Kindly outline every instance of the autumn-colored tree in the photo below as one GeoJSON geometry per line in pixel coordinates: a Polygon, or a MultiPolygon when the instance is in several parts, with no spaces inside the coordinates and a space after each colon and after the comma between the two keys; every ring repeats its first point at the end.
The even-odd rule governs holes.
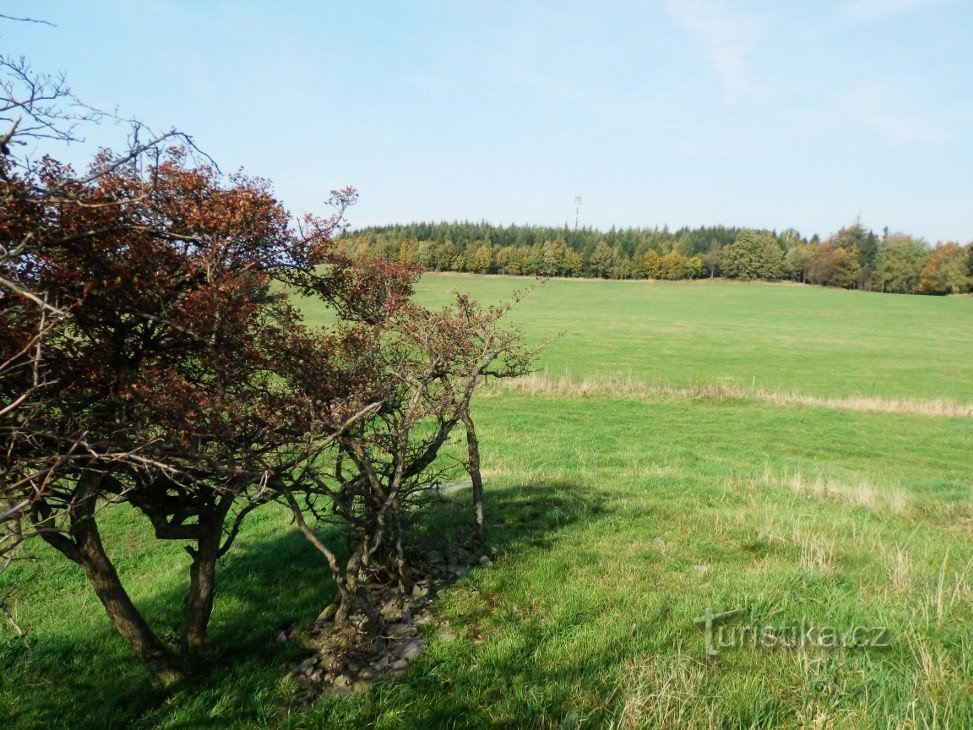
{"type": "Polygon", "coordinates": [[[954,294],[963,292],[968,290],[971,284],[971,279],[969,273],[969,252],[958,244],[952,242],[938,245],[934,248],[926,264],[922,270],[918,287],[918,292],[922,294],[954,294]]]}
{"type": "Polygon", "coordinates": [[[653,249],[648,249],[643,256],[643,267],[647,277],[654,279],[661,278],[661,258],[658,252],[653,249]]]}
{"type": "MultiPolygon", "coordinates": [[[[163,148],[177,134],[167,133],[116,156],[104,151],[83,174],[46,157],[36,166],[11,155],[18,119],[4,136],[0,167],[0,448],[0,559],[9,558],[24,540],[36,537],[79,565],[116,628],[138,658],[165,685],[196,670],[206,652],[208,624],[216,594],[217,560],[229,550],[249,513],[273,499],[307,506],[314,495],[329,494],[355,537],[348,571],[334,570],[344,614],[369,612],[358,591],[384,574],[367,572],[368,565],[390,567],[392,544],[399,578],[409,574],[402,552],[406,516],[418,518],[424,490],[436,476],[438,450],[457,423],[466,430],[474,492],[474,533],[483,537],[483,493],[470,398],[483,377],[521,374],[530,360],[513,335],[497,328],[502,309],[483,311],[461,298],[454,308],[434,315],[408,302],[415,270],[376,259],[358,260],[336,250],[331,241],[355,192],[335,192],[336,215],[293,222],[264,181],[221,173],[183,150],[163,148]],[[151,628],[123,586],[99,528],[102,512],[126,503],[150,523],[158,539],[183,542],[191,557],[181,631],[173,644],[151,628]],[[283,291],[286,287],[331,309],[337,323],[324,331],[307,327],[283,291]],[[319,477],[325,464],[336,481],[326,492],[319,477]]],[[[409,260],[418,249],[413,243],[401,247],[409,260]]],[[[296,519],[308,528],[299,505],[296,519]]]]}
{"type": "Polygon", "coordinates": [[[575,251],[569,253],[567,258],[568,274],[573,277],[579,277],[583,275],[584,269],[584,259],[582,254],[575,251]]]}
{"type": "Polygon", "coordinates": [[[494,260],[492,244],[482,244],[475,249],[470,255],[468,261],[468,267],[471,272],[482,274],[491,273],[493,269],[494,260]]]}
{"type": "Polygon", "coordinates": [[[658,278],[670,280],[679,280],[695,278],[703,273],[703,260],[697,256],[688,258],[672,250],[658,260],[658,278]]]}
{"type": "Polygon", "coordinates": [[[808,248],[807,275],[807,281],[813,284],[840,287],[850,287],[855,283],[858,270],[858,264],[854,257],[835,243],[830,241],[818,244],[810,244],[808,248]]]}
{"type": "Polygon", "coordinates": [[[523,273],[521,261],[520,250],[512,246],[504,246],[497,251],[494,258],[494,264],[499,273],[516,275],[523,273]]]}
{"type": "MultiPolygon", "coordinates": [[[[171,151],[142,171],[103,152],[86,175],[49,161],[33,176],[8,172],[0,188],[4,206],[0,237],[23,242],[9,269],[55,307],[70,307],[70,321],[47,334],[34,369],[11,372],[0,383],[4,399],[15,400],[37,380],[57,384],[36,395],[29,415],[0,425],[8,481],[4,486],[4,502],[28,502],[27,516],[16,527],[35,535],[81,566],[110,618],[141,661],[163,682],[173,682],[192,669],[205,649],[216,584],[216,560],[229,549],[247,513],[271,498],[274,479],[317,457],[336,430],[370,403],[369,372],[337,369],[333,353],[365,351],[372,341],[366,331],[406,300],[412,274],[380,262],[358,263],[332,252],[329,239],[340,219],[306,219],[297,228],[263,182],[238,176],[224,178],[211,167],[192,164],[184,151],[171,151]],[[146,517],[159,539],[184,541],[192,558],[179,647],[165,646],[144,620],[119,579],[98,529],[100,508],[126,502],[146,517]],[[276,280],[331,305],[342,319],[365,323],[337,334],[322,334],[303,327],[299,313],[272,286],[276,280]],[[81,453],[56,469],[42,468],[73,450],[81,453]],[[60,191],[59,206],[48,205],[52,191],[60,191]]],[[[4,318],[3,353],[27,348],[40,325],[29,317],[4,318]]],[[[340,207],[354,198],[348,190],[336,197],[340,207]]]]}
{"type": "Polygon", "coordinates": [[[401,243],[396,259],[400,264],[407,265],[412,265],[417,263],[418,255],[418,242],[406,240],[401,243]]]}

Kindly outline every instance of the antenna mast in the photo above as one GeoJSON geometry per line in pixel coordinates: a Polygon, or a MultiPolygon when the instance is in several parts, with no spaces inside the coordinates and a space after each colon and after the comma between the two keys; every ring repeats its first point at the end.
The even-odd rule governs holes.
{"type": "Polygon", "coordinates": [[[582,195],[575,195],[574,198],[575,216],[574,229],[575,231],[579,230],[581,223],[581,217],[582,195]]]}

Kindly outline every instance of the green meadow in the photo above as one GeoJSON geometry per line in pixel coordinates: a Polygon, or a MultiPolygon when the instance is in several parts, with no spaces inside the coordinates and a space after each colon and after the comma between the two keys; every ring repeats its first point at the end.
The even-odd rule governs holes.
{"type": "MultiPolygon", "coordinates": [[[[545,343],[536,375],[519,384],[489,386],[475,402],[486,478],[491,542],[500,550],[494,568],[477,568],[432,604],[448,628],[428,627],[429,648],[401,679],[377,684],[368,695],[295,708],[287,673],[303,653],[276,637],[285,626],[310,623],[333,594],[318,556],[279,510],[257,511],[222,566],[211,635],[216,651],[208,673],[166,695],[154,687],[113,630],[79,569],[40,545],[0,581],[14,588],[15,618],[27,631],[28,650],[9,630],[0,645],[0,715],[10,727],[618,727],[973,727],[973,416],[960,414],[973,400],[973,299],[883,295],[782,284],[621,282],[554,280],[533,290],[509,316],[531,343],[545,343]],[[709,610],[738,612],[725,623],[737,638],[709,656],[695,619],[709,610]],[[749,639],[763,628],[811,627],[818,641],[772,646],[749,639]]],[[[105,516],[105,538],[123,576],[149,578],[131,582],[133,597],[155,626],[176,626],[188,558],[178,544],[160,544],[134,512],[122,508],[105,516]]],[[[436,306],[463,290],[485,302],[501,301],[528,281],[505,277],[428,275],[418,284],[418,300],[436,306]]],[[[436,512],[434,536],[447,540],[464,513],[466,496],[460,491],[436,512]]]]}

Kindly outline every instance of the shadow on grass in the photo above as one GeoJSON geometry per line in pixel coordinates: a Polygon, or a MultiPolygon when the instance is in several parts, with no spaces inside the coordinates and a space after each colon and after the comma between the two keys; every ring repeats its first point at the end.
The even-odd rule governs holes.
{"type": "MultiPolygon", "coordinates": [[[[438,646],[433,632],[429,653],[402,679],[377,684],[370,694],[356,701],[321,699],[304,714],[288,717],[281,727],[362,727],[376,725],[427,727],[549,726],[573,705],[577,686],[583,686],[607,698],[615,691],[615,677],[603,669],[619,665],[630,648],[631,630],[627,624],[614,640],[587,646],[581,655],[564,654],[553,669],[538,665],[538,657],[561,643],[566,634],[596,617],[591,615],[511,617],[508,606],[495,616],[480,613],[493,605],[493,595],[465,609],[459,623],[466,622],[471,635],[483,631],[490,638],[471,640],[457,639],[438,646]],[[502,626],[502,639],[494,630],[502,626]]],[[[502,551],[499,566],[515,566],[530,554],[555,549],[563,529],[577,522],[591,523],[607,515],[606,503],[608,496],[567,483],[547,482],[494,491],[486,513],[495,517],[489,543],[502,551]]],[[[454,495],[451,504],[443,505],[433,521],[434,534],[446,534],[467,521],[470,499],[468,492],[454,495]]],[[[489,592],[504,592],[505,576],[489,592]]]]}
{"type": "MultiPolygon", "coordinates": [[[[0,645],[0,666],[4,679],[0,692],[0,715],[8,716],[12,726],[130,727],[135,726],[197,727],[233,724],[272,724],[288,704],[289,689],[281,685],[290,663],[301,657],[301,650],[291,642],[277,641],[279,630],[291,624],[307,626],[333,597],[335,589],[326,572],[324,560],[281,514],[260,517],[256,514],[219,570],[218,598],[210,630],[214,653],[207,671],[168,694],[156,689],[109,625],[100,605],[92,598],[85,602],[85,613],[74,618],[68,631],[37,635],[31,650],[25,654],[12,644],[0,645]]],[[[490,544],[509,554],[552,547],[560,529],[576,521],[595,518],[603,512],[603,497],[587,489],[564,483],[542,482],[486,490],[490,544]]],[[[431,506],[417,538],[429,546],[449,542],[470,521],[470,492],[458,492],[431,506]]],[[[184,587],[163,591],[138,602],[153,625],[174,627],[178,623],[184,587]]],[[[337,529],[329,526],[321,534],[338,545],[341,541],[337,529]]]]}

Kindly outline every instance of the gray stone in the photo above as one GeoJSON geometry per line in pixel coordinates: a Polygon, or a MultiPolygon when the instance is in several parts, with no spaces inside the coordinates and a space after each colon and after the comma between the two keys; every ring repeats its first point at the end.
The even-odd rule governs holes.
{"type": "Polygon", "coordinates": [[[447,643],[454,641],[456,638],[456,634],[451,631],[442,631],[438,637],[440,642],[447,643]]]}
{"type": "Polygon", "coordinates": [[[480,557],[479,562],[481,566],[489,568],[494,566],[494,562],[487,556],[485,555],[480,557]]]}
{"type": "Polygon", "coordinates": [[[329,689],[327,693],[330,696],[338,698],[345,698],[350,697],[353,693],[353,688],[349,685],[336,686],[332,685],[329,689]]]}
{"type": "Polygon", "coordinates": [[[408,667],[408,663],[405,659],[400,659],[390,664],[390,669],[394,671],[402,671],[408,667]]]}
{"type": "Polygon", "coordinates": [[[403,643],[397,652],[402,659],[411,660],[417,657],[421,652],[425,645],[425,641],[421,639],[412,639],[403,643]]]}
{"type": "Polygon", "coordinates": [[[414,633],[414,629],[411,625],[404,623],[394,623],[386,626],[385,631],[386,636],[391,639],[401,639],[409,636],[414,633]]]}

